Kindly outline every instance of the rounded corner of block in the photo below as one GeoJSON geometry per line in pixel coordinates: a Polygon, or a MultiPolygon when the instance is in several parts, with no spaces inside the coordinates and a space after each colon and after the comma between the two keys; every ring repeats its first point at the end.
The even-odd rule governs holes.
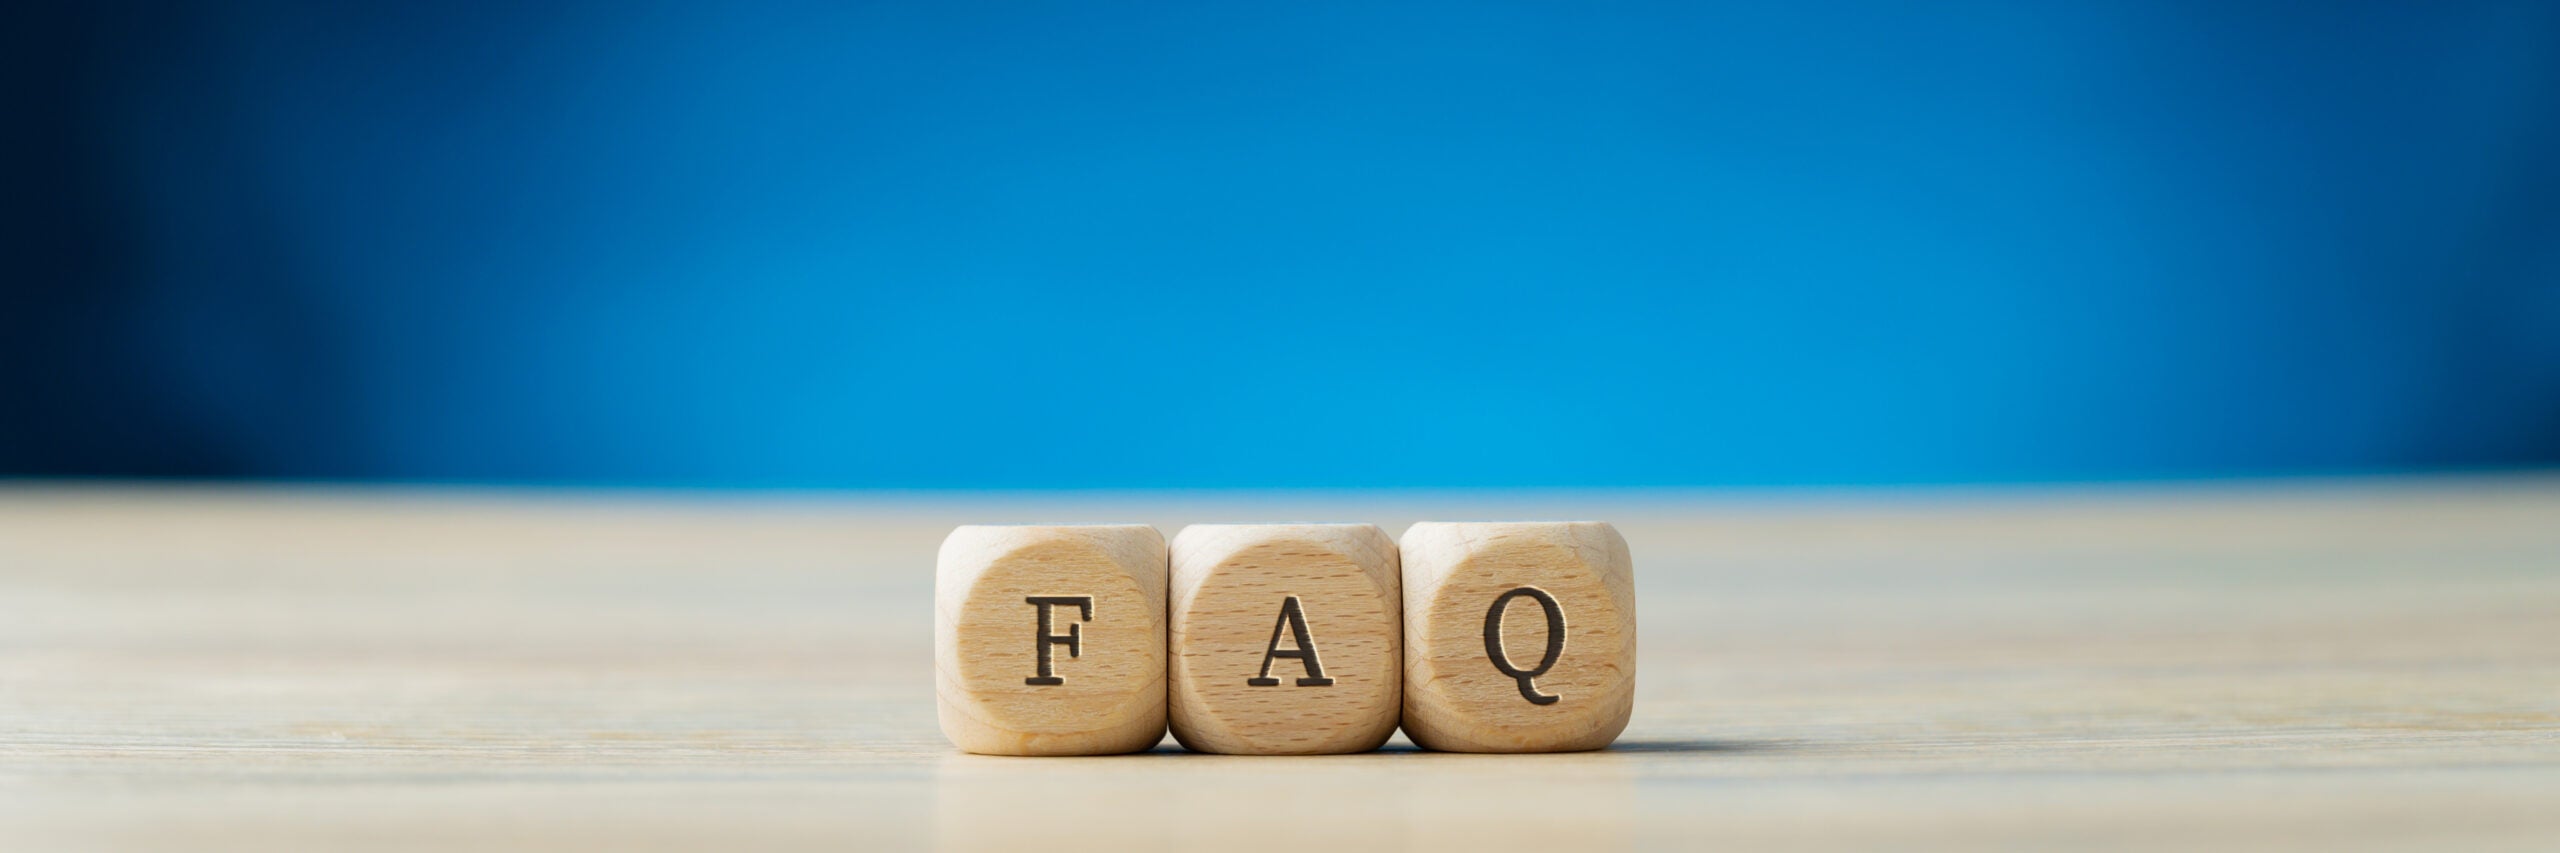
{"type": "Polygon", "coordinates": [[[1413,555],[1432,556],[1463,541],[1464,522],[1419,521],[1412,524],[1395,540],[1400,550],[1408,559],[1413,555]]]}

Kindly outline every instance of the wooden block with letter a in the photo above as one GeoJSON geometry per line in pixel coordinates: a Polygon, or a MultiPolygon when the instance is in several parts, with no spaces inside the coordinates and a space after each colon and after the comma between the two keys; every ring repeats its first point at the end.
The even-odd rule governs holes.
{"type": "Polygon", "coordinates": [[[1425,749],[1465,752],[1557,752],[1605,748],[1626,727],[1632,708],[1636,658],[1635,605],[1631,558],[1626,542],[1610,524],[1594,522],[1425,523],[1410,527],[1401,540],[1405,621],[1403,727],[1408,737],[1425,749]]]}
{"type": "Polygon", "coordinates": [[[1170,717],[1175,738],[1194,751],[1239,754],[1327,754],[1375,750],[1394,732],[1400,714],[1402,624],[1397,546],[1382,530],[1371,524],[1220,524],[1187,526],[1172,541],[1169,671],[1170,717]]]}
{"type": "Polygon", "coordinates": [[[955,529],[938,553],[935,605],[936,689],[941,730],[952,743],[967,752],[1004,755],[1093,755],[1141,751],[1157,745],[1165,732],[1165,612],[1168,552],[1161,534],[1148,525],[972,525],[955,529]]]}

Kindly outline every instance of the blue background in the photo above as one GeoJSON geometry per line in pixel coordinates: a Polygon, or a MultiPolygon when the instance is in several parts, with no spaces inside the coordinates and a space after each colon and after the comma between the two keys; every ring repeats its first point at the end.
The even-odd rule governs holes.
{"type": "Polygon", "coordinates": [[[1656,485],[2066,480],[2534,466],[2560,464],[2560,4],[2144,4],[1378,4],[450,5],[224,3],[30,6],[10,28],[9,281],[0,296],[0,473],[736,486],[971,487],[1656,485]]]}

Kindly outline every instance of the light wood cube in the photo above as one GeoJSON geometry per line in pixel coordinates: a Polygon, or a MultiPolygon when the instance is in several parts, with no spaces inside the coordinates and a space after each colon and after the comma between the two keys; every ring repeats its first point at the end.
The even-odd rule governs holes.
{"type": "Polygon", "coordinates": [[[1148,525],[971,526],[954,529],[939,551],[936,576],[935,639],[938,708],[941,730],[954,745],[967,752],[1000,755],[1094,755],[1142,751],[1157,745],[1165,731],[1165,619],[1168,550],[1161,534],[1148,525]]]}
{"type": "Polygon", "coordinates": [[[1604,748],[1623,731],[1632,710],[1636,662],[1635,602],[1629,546],[1611,525],[1599,522],[1425,523],[1410,527],[1402,538],[1405,623],[1403,729],[1416,744],[1431,750],[1500,753],[1577,751],[1604,748]]]}
{"type": "Polygon", "coordinates": [[[1392,734],[1400,717],[1402,652],[1401,580],[1396,542],[1371,524],[1219,524],[1186,526],[1173,540],[1169,665],[1171,730],[1183,745],[1195,751],[1238,754],[1326,754],[1374,751],[1392,734]]]}

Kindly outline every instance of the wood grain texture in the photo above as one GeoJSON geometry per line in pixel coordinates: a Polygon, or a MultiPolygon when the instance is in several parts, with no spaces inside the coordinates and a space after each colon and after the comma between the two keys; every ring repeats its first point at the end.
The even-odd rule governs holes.
{"type": "Polygon", "coordinates": [[[1166,729],[1165,662],[1166,543],[1153,527],[1135,524],[965,526],[952,530],[938,553],[935,586],[935,662],[938,717],[943,735],[961,750],[986,755],[1039,756],[1110,755],[1146,750],[1160,742],[1166,729]]]}
{"type": "Polygon", "coordinates": [[[1756,494],[798,496],[0,486],[0,850],[192,849],[1076,849],[1789,847],[1795,849],[2212,848],[2548,850],[2560,819],[2560,477],[2058,489],[1756,494]],[[1608,518],[1641,563],[1641,677],[1632,721],[1610,750],[1544,756],[1416,752],[1399,737],[1380,753],[1292,758],[1188,754],[1026,759],[961,754],[936,731],[931,630],[935,548],[955,525],[985,521],[1138,519],[1160,528],[1236,516],[1352,518],[1399,530],[1416,518],[1608,518]]]}
{"type": "Polygon", "coordinates": [[[1402,637],[1400,574],[1396,542],[1373,524],[1214,524],[1185,526],[1174,539],[1169,645],[1171,729],[1180,744],[1197,751],[1226,754],[1301,755],[1365,752],[1380,747],[1397,728],[1401,701],[1402,637]]]}
{"type": "Polygon", "coordinates": [[[1603,748],[1620,736],[1632,712],[1637,671],[1637,600],[1630,547],[1615,528],[1604,522],[1423,522],[1411,526],[1403,536],[1407,636],[1402,729],[1416,744],[1432,750],[1485,753],[1571,752],[1603,748]]]}

